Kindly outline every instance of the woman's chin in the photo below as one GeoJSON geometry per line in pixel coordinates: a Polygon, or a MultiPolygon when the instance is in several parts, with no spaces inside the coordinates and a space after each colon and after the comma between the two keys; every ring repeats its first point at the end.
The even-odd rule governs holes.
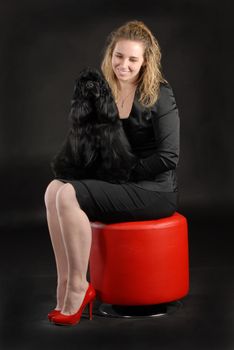
{"type": "Polygon", "coordinates": [[[135,77],[132,77],[128,75],[128,76],[117,75],[118,80],[122,82],[126,82],[131,83],[135,81],[135,77]]]}

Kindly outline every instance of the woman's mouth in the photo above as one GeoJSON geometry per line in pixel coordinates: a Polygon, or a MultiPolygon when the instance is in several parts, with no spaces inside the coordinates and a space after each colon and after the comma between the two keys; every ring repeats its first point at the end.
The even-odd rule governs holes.
{"type": "Polygon", "coordinates": [[[129,73],[129,71],[123,70],[121,69],[117,69],[117,70],[120,75],[125,75],[129,73]]]}

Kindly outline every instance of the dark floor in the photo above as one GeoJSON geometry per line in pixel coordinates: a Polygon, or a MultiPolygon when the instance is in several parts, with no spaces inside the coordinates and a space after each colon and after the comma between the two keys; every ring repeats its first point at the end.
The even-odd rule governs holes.
{"type": "Polygon", "coordinates": [[[85,315],[76,327],[66,327],[56,326],[49,323],[46,316],[48,311],[55,305],[55,264],[45,221],[37,226],[6,229],[1,232],[2,240],[0,261],[1,259],[0,330],[0,350],[55,349],[123,349],[214,350],[234,350],[234,284],[233,280],[234,272],[233,244],[230,215],[226,217],[210,216],[205,218],[198,214],[191,216],[188,212],[189,220],[190,266],[190,291],[187,297],[182,300],[182,306],[167,316],[154,318],[138,318],[128,319],[97,316],[90,322],[85,315]]]}

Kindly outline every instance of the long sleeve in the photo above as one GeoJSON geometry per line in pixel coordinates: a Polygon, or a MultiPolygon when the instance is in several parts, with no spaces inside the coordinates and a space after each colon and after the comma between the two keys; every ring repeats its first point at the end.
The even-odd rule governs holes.
{"type": "Polygon", "coordinates": [[[158,174],[168,170],[176,168],[179,158],[179,132],[180,124],[177,106],[175,100],[173,92],[171,88],[168,84],[163,84],[161,87],[159,99],[151,111],[152,115],[152,121],[156,146],[154,153],[145,158],[139,158],[132,172],[132,178],[139,180],[150,180],[155,178],[158,174]]]}

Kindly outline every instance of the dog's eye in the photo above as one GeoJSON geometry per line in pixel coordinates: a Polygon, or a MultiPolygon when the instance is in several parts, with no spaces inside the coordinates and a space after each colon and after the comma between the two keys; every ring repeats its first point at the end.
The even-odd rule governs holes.
{"type": "Polygon", "coordinates": [[[94,83],[91,81],[87,81],[86,86],[87,89],[92,89],[94,87],[94,83]]]}

